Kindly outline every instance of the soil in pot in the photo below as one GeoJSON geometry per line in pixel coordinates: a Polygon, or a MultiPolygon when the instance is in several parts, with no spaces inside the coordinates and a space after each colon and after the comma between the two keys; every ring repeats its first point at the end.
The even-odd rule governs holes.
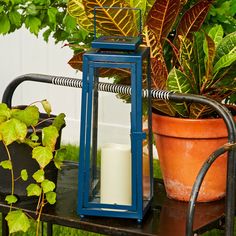
{"type": "MultiPolygon", "coordinates": [[[[175,199],[183,201],[188,201],[190,197],[192,186],[201,167],[210,154],[222,145],[227,143],[227,131],[223,119],[185,119],[163,116],[153,113],[153,131],[157,149],[166,190],[169,198],[175,199]]],[[[216,160],[208,172],[201,187],[197,201],[204,202],[217,200],[225,196],[226,188],[226,176],[227,160],[226,153],[216,160]]]]}

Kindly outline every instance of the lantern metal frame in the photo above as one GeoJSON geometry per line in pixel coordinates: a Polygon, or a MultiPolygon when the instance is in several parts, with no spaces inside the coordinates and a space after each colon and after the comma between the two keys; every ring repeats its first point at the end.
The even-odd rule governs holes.
{"type": "Polygon", "coordinates": [[[80,144],[80,155],[78,197],[78,214],[82,216],[87,215],[131,218],[135,218],[141,221],[144,215],[150,206],[153,195],[152,145],[151,99],[150,64],[150,49],[145,47],[139,47],[136,51],[131,53],[121,52],[105,52],[98,50],[94,50],[87,52],[83,55],[83,69],[82,90],[80,144]],[[97,144],[97,135],[98,91],[98,84],[99,84],[97,72],[99,68],[121,68],[130,69],[131,73],[131,129],[130,133],[131,143],[131,161],[132,175],[131,179],[132,185],[132,201],[131,205],[106,204],[97,202],[91,202],[89,199],[90,193],[89,189],[91,177],[90,170],[92,152],[92,169],[96,164],[96,160],[93,154],[97,152],[96,148],[97,144]],[[143,123],[142,119],[143,111],[142,105],[143,101],[142,94],[142,74],[144,60],[146,60],[147,71],[148,91],[147,97],[149,106],[148,113],[148,127],[150,178],[150,199],[143,201],[142,169],[143,153],[143,139],[147,136],[143,129],[143,123]],[[93,147],[91,152],[91,142],[93,147]],[[118,210],[126,210],[124,211],[116,211],[118,210]],[[92,98],[94,95],[94,101],[92,98]],[[91,132],[93,135],[91,138],[91,132]],[[108,208],[105,210],[102,208],[108,208]]]}

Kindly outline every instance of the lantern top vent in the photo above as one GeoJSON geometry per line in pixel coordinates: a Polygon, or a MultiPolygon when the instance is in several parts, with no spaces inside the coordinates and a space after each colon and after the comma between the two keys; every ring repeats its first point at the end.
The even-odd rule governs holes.
{"type": "Polygon", "coordinates": [[[98,49],[115,50],[121,50],[135,51],[142,42],[142,22],[141,9],[137,8],[107,7],[100,7],[96,6],[94,9],[94,39],[92,42],[92,48],[98,49]],[[104,14],[108,15],[107,19],[104,18],[104,14]]]}

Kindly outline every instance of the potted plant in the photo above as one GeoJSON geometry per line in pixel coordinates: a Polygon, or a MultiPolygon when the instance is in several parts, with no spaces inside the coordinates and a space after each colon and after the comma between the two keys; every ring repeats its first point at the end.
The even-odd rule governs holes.
{"type": "Polygon", "coordinates": [[[27,198],[34,200],[38,198],[35,211],[37,218],[37,230],[36,235],[39,235],[39,228],[40,218],[43,208],[47,204],[54,204],[56,201],[56,192],[55,192],[57,176],[57,169],[60,169],[62,162],[62,157],[65,150],[60,148],[61,129],[63,128],[65,123],[64,119],[65,115],[62,113],[57,116],[51,115],[51,106],[47,100],[42,100],[27,106],[23,106],[10,108],[4,103],[0,103],[0,168],[0,194],[5,196],[5,201],[11,206],[9,212],[6,217],[6,221],[8,222],[9,232],[12,233],[19,231],[27,231],[30,225],[27,215],[21,210],[12,210],[13,204],[19,201],[23,201],[27,198]],[[36,103],[41,103],[46,113],[40,113],[36,103]]]}
{"type": "MultiPolygon", "coordinates": [[[[215,26],[207,33],[199,31],[207,15],[213,1],[209,0],[201,0],[192,6],[188,6],[187,1],[175,0],[163,1],[152,1],[151,6],[140,3],[137,7],[146,8],[143,15],[143,40],[145,45],[151,48],[151,60],[152,88],[161,89],[182,93],[188,93],[202,95],[226,103],[235,103],[235,78],[236,56],[235,52],[236,44],[236,32],[232,33],[223,38],[224,33],[221,26],[215,26]]],[[[227,142],[224,124],[209,107],[199,104],[175,103],[164,100],[154,100],[153,105],[153,130],[156,141],[167,194],[170,198],[187,201],[190,195],[192,185],[201,166],[209,155],[219,146],[227,142]],[[165,132],[173,131],[175,128],[181,131],[189,132],[194,139],[194,143],[189,143],[190,137],[185,137],[184,133],[173,135],[165,132]],[[212,140],[205,137],[210,130],[214,132],[212,140]],[[163,143],[162,137],[172,140],[167,145],[163,143]],[[217,122],[206,129],[203,122],[209,123],[217,122]],[[198,138],[205,145],[201,148],[197,142],[198,138]],[[163,121],[166,117],[169,122],[166,127],[163,121]],[[194,149],[198,154],[195,160],[193,156],[194,149]],[[181,143],[173,143],[180,136],[181,143]],[[194,123],[192,130],[187,122],[194,123]],[[185,124],[178,128],[180,122],[185,124]],[[215,141],[217,137],[221,137],[219,141],[215,141]],[[181,150],[177,150],[178,146],[182,146],[181,150]],[[211,148],[206,151],[207,147],[211,148]]],[[[226,185],[226,157],[221,157],[212,167],[205,179],[198,197],[198,201],[211,201],[224,197],[226,185]]],[[[70,0],[68,4],[69,13],[78,19],[78,24],[89,30],[92,24],[94,6],[109,6],[111,1],[79,1],[80,3],[70,0]]],[[[105,32],[111,34],[118,33],[123,36],[132,35],[130,30],[124,31],[119,30],[124,21],[107,9],[102,9],[97,16],[98,26],[101,34],[105,32]],[[102,23],[106,19],[105,24],[102,23]]],[[[105,70],[100,72],[100,76],[115,77],[115,82],[129,84],[129,71],[105,70]]],[[[79,52],[68,62],[72,67],[81,70],[83,52],[79,52]]],[[[134,7],[123,0],[119,0],[112,6],[127,7],[134,7]]],[[[134,19],[130,21],[135,23],[135,16],[128,16],[134,19]]],[[[135,27],[130,27],[131,30],[135,27]]]]}

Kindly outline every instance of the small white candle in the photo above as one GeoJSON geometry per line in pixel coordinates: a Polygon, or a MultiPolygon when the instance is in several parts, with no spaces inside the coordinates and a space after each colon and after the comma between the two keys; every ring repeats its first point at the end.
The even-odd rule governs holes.
{"type": "Polygon", "coordinates": [[[127,205],[131,205],[131,198],[132,194],[131,185],[131,149],[129,145],[110,143],[104,145],[101,149],[101,203],[112,204],[127,205]]]}

